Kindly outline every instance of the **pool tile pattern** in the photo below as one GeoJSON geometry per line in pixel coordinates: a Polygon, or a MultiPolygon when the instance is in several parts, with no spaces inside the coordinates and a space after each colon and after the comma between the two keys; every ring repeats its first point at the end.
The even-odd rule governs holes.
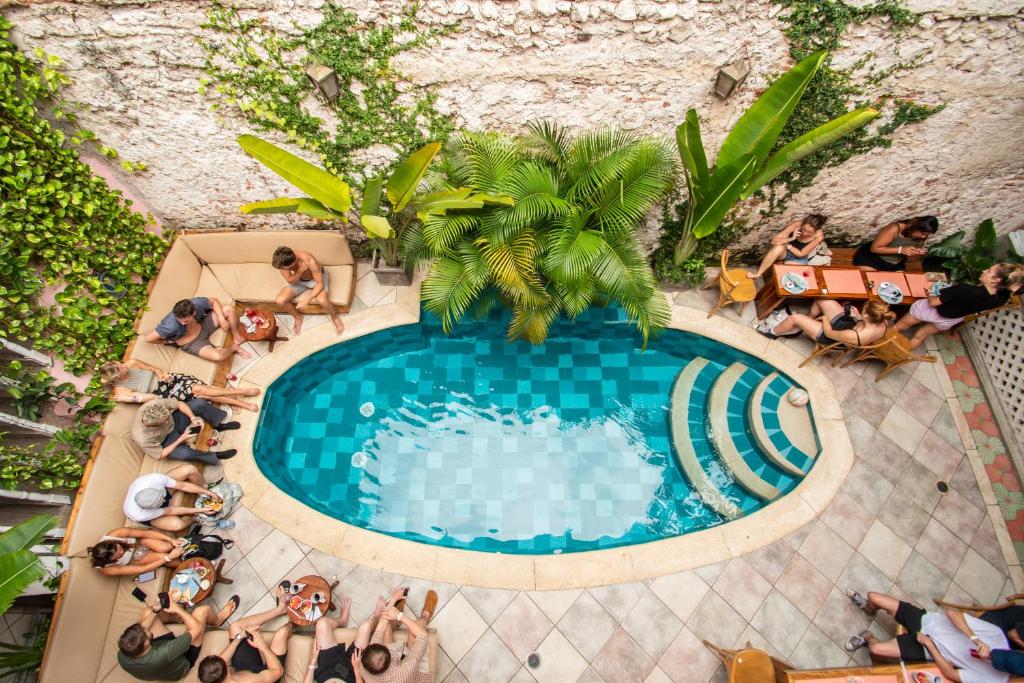
{"type": "MultiPolygon", "coordinates": [[[[746,618],[727,601],[735,598],[724,580],[729,563],[720,563],[651,580],[601,588],[558,591],[496,591],[493,599],[480,597],[492,590],[441,584],[442,606],[434,622],[441,640],[439,683],[496,683],[542,681],[589,683],[704,683],[725,681],[723,667],[699,641],[712,635],[723,646],[755,645],[804,668],[866,663],[862,650],[851,659],[841,646],[848,636],[868,626],[879,635],[891,634],[892,623],[880,618],[873,620],[852,607],[842,594],[846,585],[913,596],[930,608],[933,596],[966,603],[1014,593],[1010,573],[1019,574],[1019,561],[1007,566],[1003,544],[1010,546],[1006,523],[1019,519],[1018,506],[992,493],[988,472],[1001,484],[1012,468],[996,456],[1006,453],[984,439],[985,455],[975,446],[973,428],[988,436],[984,411],[972,419],[977,427],[969,427],[961,409],[960,391],[977,407],[978,392],[954,390],[950,378],[972,387],[963,356],[941,336],[937,340],[947,368],[924,364],[898,370],[876,385],[877,368],[862,363],[845,369],[818,364],[837,388],[858,460],[835,499],[819,520],[770,545],[741,557],[747,567],[731,571],[759,588],[753,619],[746,618]],[[515,653],[520,644],[505,642],[492,627],[517,598],[531,600],[553,625],[536,650],[542,655],[540,669],[532,670],[515,653]],[[907,411],[924,429],[917,443],[897,444],[875,430],[895,404],[925,407],[907,411]],[[865,551],[912,548],[893,579],[860,550],[872,526],[876,530],[865,551]],[[664,640],[639,631],[636,622],[641,612],[676,630],[665,609],[682,625],[659,656],[664,640]],[[935,483],[942,479],[959,495],[952,508],[966,514],[964,525],[956,534],[935,483]],[[480,672],[476,662],[501,650],[500,643],[515,661],[502,657],[502,667],[480,672]],[[762,600],[763,586],[750,571],[773,587],[762,600]],[[874,456],[881,450],[894,465],[874,456]]],[[[359,566],[289,541],[319,573],[343,581],[338,593],[354,597],[353,621],[369,615],[375,593],[410,584],[419,596],[426,582],[359,566]]],[[[240,541],[229,557],[229,576],[254,578],[234,587],[247,607],[269,597],[269,591],[251,567],[249,553],[273,530],[242,507],[234,514],[240,525],[229,533],[240,541]]],[[[681,292],[676,303],[708,311],[717,298],[716,290],[681,292]]],[[[742,318],[730,307],[721,312],[724,318],[749,325],[750,311],[742,318]]],[[[363,278],[374,276],[360,263],[356,297],[363,295],[363,278]]],[[[812,345],[792,338],[785,343],[806,355],[812,345]]],[[[281,577],[294,575],[293,568],[277,567],[281,577]]],[[[214,594],[218,605],[229,596],[214,594]]],[[[748,614],[753,605],[738,604],[748,614]]]]}

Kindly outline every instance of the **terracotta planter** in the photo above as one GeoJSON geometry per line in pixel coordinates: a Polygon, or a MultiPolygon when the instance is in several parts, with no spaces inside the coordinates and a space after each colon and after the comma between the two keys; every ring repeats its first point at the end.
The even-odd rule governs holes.
{"type": "Polygon", "coordinates": [[[388,266],[381,257],[379,250],[374,250],[371,267],[378,280],[379,284],[383,286],[409,286],[412,282],[412,268],[406,265],[392,266],[388,266]]]}

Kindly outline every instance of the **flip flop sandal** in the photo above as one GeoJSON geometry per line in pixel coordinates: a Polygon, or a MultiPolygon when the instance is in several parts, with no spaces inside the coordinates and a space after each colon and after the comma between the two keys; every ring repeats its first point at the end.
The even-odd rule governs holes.
{"type": "Polygon", "coordinates": [[[436,614],[436,610],[438,601],[438,594],[433,590],[429,590],[426,596],[421,614],[421,617],[425,611],[430,613],[426,623],[429,624],[436,614]]]}
{"type": "Polygon", "coordinates": [[[231,609],[221,622],[222,626],[237,610],[240,604],[240,596],[236,594],[230,597],[226,604],[227,605],[231,605],[231,609]]]}
{"type": "Polygon", "coordinates": [[[286,593],[288,593],[292,582],[286,579],[279,582],[279,587],[286,593]]]}

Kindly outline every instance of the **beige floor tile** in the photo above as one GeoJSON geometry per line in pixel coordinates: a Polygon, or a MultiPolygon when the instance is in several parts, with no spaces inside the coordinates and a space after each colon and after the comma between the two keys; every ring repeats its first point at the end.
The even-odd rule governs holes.
{"type": "Polygon", "coordinates": [[[592,661],[616,629],[617,623],[587,591],[583,591],[578,598],[559,621],[556,626],[572,644],[588,661],[592,661]]]}
{"type": "Polygon", "coordinates": [[[536,651],[540,658],[540,666],[528,672],[540,683],[561,683],[567,681],[576,681],[588,667],[588,663],[558,629],[553,629],[539,646],[536,651]]]}
{"type": "Polygon", "coordinates": [[[502,613],[513,599],[517,596],[518,592],[513,590],[483,588],[464,586],[460,591],[485,621],[489,624],[493,623],[502,613]]]}
{"type": "Polygon", "coordinates": [[[830,591],[833,583],[815,569],[802,555],[796,555],[776,583],[775,588],[809,618],[813,618],[830,591]]]}
{"type": "Polygon", "coordinates": [[[911,460],[897,484],[897,488],[906,494],[928,513],[932,514],[941,495],[936,487],[938,479],[930,470],[915,460],[911,460]]]}
{"type": "Polygon", "coordinates": [[[644,681],[644,683],[673,683],[671,678],[658,665],[654,668],[644,681]]]}
{"type": "Polygon", "coordinates": [[[688,620],[696,608],[710,589],[706,582],[694,571],[688,571],[659,577],[652,582],[650,588],[676,615],[680,619],[684,621],[688,620]]]}
{"type": "Polygon", "coordinates": [[[526,666],[519,669],[515,676],[511,679],[510,683],[535,683],[537,679],[530,673],[526,666]]]}
{"type": "Polygon", "coordinates": [[[723,598],[713,591],[709,591],[686,624],[700,639],[716,643],[734,643],[747,625],[746,620],[733,609],[723,598]]]}
{"type": "Polygon", "coordinates": [[[941,599],[948,589],[951,583],[951,578],[944,573],[915,550],[908,559],[896,581],[897,585],[918,604],[923,606],[927,609],[935,609],[933,599],[941,599]]]}
{"type": "Polygon", "coordinates": [[[769,582],[776,581],[790,561],[796,550],[786,539],[782,539],[745,555],[742,557],[769,582]]]}
{"type": "Polygon", "coordinates": [[[375,608],[378,596],[390,597],[392,589],[382,578],[379,570],[364,566],[358,565],[347,574],[335,590],[335,595],[352,598],[351,617],[354,622],[360,622],[368,618],[375,608]]]}
{"type": "Polygon", "coordinates": [[[798,644],[810,621],[804,614],[778,591],[774,589],[767,598],[761,608],[751,621],[751,625],[761,634],[784,656],[788,657],[798,644]]]}
{"type": "Polygon", "coordinates": [[[937,372],[941,372],[945,373],[945,369],[930,363],[917,363],[912,374],[913,379],[917,381],[926,388],[938,397],[944,399],[945,397],[937,372]]]}
{"type": "Polygon", "coordinates": [[[909,380],[910,376],[903,368],[899,368],[878,379],[884,368],[880,362],[869,362],[864,364],[865,368],[861,377],[863,382],[873,384],[880,392],[892,401],[898,400],[905,386],[909,380]]]}
{"type": "Polygon", "coordinates": [[[900,394],[896,399],[916,420],[924,425],[930,425],[945,403],[945,398],[938,395],[916,379],[911,378],[904,386],[900,394]]]}
{"type": "Polygon", "coordinates": [[[537,604],[552,622],[557,622],[578,598],[582,591],[581,589],[569,589],[565,590],[539,591],[528,591],[527,595],[537,604]]]}
{"type": "Polygon", "coordinates": [[[935,518],[931,518],[914,548],[947,576],[952,577],[956,572],[967,550],[967,544],[935,518]]]}
{"type": "Polygon", "coordinates": [[[870,561],[891,579],[895,579],[899,574],[912,551],[912,548],[883,523],[876,520],[858,548],[858,552],[870,561]]]}
{"type": "Polygon", "coordinates": [[[621,627],[612,636],[598,655],[592,662],[592,666],[605,680],[626,683],[642,683],[646,677],[654,667],[655,663],[644,651],[621,627]]]}
{"type": "Polygon", "coordinates": [[[229,536],[235,541],[237,550],[243,555],[247,555],[262,541],[268,536],[274,527],[256,516],[243,505],[239,505],[232,513],[231,518],[236,521],[236,527],[226,532],[218,531],[218,534],[229,536]]]}
{"type": "Polygon", "coordinates": [[[869,591],[888,593],[894,581],[888,577],[872,563],[858,553],[855,553],[842,574],[836,584],[841,590],[851,588],[865,594],[869,591]]]}
{"type": "Polygon", "coordinates": [[[591,667],[588,667],[576,682],[579,683],[606,683],[602,677],[591,667]]]}
{"type": "Polygon", "coordinates": [[[499,637],[492,630],[486,630],[458,663],[458,668],[466,677],[470,681],[493,681],[497,683],[505,683],[513,678],[522,666],[521,662],[513,655],[499,637]]]}
{"type": "Polygon", "coordinates": [[[634,640],[655,660],[660,657],[682,627],[683,623],[653,592],[648,591],[641,598],[621,625],[634,640]]]}
{"type": "Polygon", "coordinates": [[[951,412],[948,400],[946,405],[940,410],[931,424],[930,428],[951,446],[964,453],[965,446],[962,438],[951,412]]]}
{"type": "Polygon", "coordinates": [[[240,601],[237,614],[241,615],[249,611],[256,602],[267,593],[267,589],[247,559],[242,559],[236,563],[227,576],[233,580],[232,584],[217,583],[211,597],[217,609],[221,609],[232,595],[239,594],[240,601]]]}
{"type": "Polygon", "coordinates": [[[857,459],[842,485],[842,490],[859,504],[871,513],[877,514],[880,510],[894,487],[863,461],[857,459]]]}
{"type": "Polygon", "coordinates": [[[869,528],[874,517],[858,503],[845,493],[840,490],[820,518],[835,532],[852,547],[856,547],[861,541],[869,528]]]}
{"type": "Polygon", "coordinates": [[[470,683],[466,677],[460,670],[456,668],[448,674],[448,676],[443,679],[443,683],[470,683]]]}
{"type": "Polygon", "coordinates": [[[821,668],[846,666],[848,659],[848,654],[814,624],[810,624],[787,661],[796,667],[801,668],[821,668]]]}
{"type": "Polygon", "coordinates": [[[820,572],[831,581],[839,577],[854,551],[849,545],[825,524],[819,520],[814,525],[811,532],[801,547],[799,552],[820,572]]]}
{"type": "Polygon", "coordinates": [[[444,681],[449,674],[455,669],[455,664],[443,649],[443,648],[438,647],[438,652],[437,669],[435,673],[435,681],[444,681]]]}
{"type": "Polygon", "coordinates": [[[355,564],[343,559],[316,549],[311,549],[307,555],[307,558],[321,576],[330,580],[334,578],[341,582],[355,568],[355,564]]]}
{"type": "MultiPolygon", "coordinates": [[[[1006,572],[1006,562],[1003,549],[1000,544],[993,526],[993,519],[987,518],[982,521],[970,542],[970,546],[1002,572],[1006,572]]],[[[998,521],[1002,522],[1001,514],[998,521]]]]}
{"type": "Polygon", "coordinates": [[[952,489],[941,496],[935,509],[933,515],[961,539],[969,539],[973,537],[985,516],[985,510],[971,503],[957,491],[952,489]]]}
{"type": "Polygon", "coordinates": [[[843,406],[844,412],[848,409],[852,410],[869,423],[877,427],[885,417],[892,404],[891,400],[883,394],[875,387],[873,382],[866,382],[859,379],[849,392],[843,406]]]}
{"type": "MultiPolygon", "coordinates": [[[[840,648],[850,636],[866,629],[872,620],[866,613],[854,606],[844,593],[842,587],[836,586],[830,593],[813,621],[816,626],[840,648]]],[[[867,590],[875,590],[872,586],[867,590]]]]}
{"type": "Polygon", "coordinates": [[[523,592],[516,594],[508,606],[493,623],[492,628],[521,662],[525,662],[528,655],[537,648],[554,626],[538,606],[523,592]]]}
{"type": "Polygon", "coordinates": [[[639,581],[635,581],[591,588],[589,590],[592,596],[601,604],[603,608],[617,620],[622,621],[632,609],[646,590],[646,585],[639,581]]]}
{"type": "Polygon", "coordinates": [[[975,551],[969,548],[953,580],[963,588],[981,604],[993,604],[1000,599],[1000,592],[1005,582],[1006,576],[975,551]]]}
{"type": "Polygon", "coordinates": [[[749,647],[760,649],[781,660],[786,660],[772,643],[771,643],[759,632],[752,626],[748,625],[732,645],[733,649],[741,649],[749,647]]]}
{"type": "Polygon", "coordinates": [[[758,610],[771,589],[771,585],[741,557],[731,560],[716,581],[712,588],[722,596],[744,619],[749,621],[758,610]]]}
{"type": "Polygon", "coordinates": [[[890,495],[886,503],[879,513],[877,518],[896,533],[899,537],[912,546],[917,542],[931,517],[928,513],[900,490],[896,489],[890,495]]]}
{"type": "Polygon", "coordinates": [[[304,556],[295,541],[282,531],[274,529],[247,555],[247,559],[268,589],[279,581],[287,570],[296,565],[304,556]]]}
{"type": "Polygon", "coordinates": [[[456,594],[440,611],[432,623],[438,632],[439,643],[454,663],[459,664],[464,657],[487,630],[487,625],[468,601],[460,594],[456,594]]]}
{"type": "Polygon", "coordinates": [[[978,480],[971,462],[969,458],[965,457],[960,463],[956,472],[948,482],[954,490],[958,491],[962,495],[970,502],[981,508],[985,503],[982,494],[978,485],[978,480]]]}
{"type": "Polygon", "coordinates": [[[705,683],[711,679],[720,665],[720,661],[703,644],[700,638],[684,626],[657,663],[674,683],[705,683]]]}
{"type": "Polygon", "coordinates": [[[698,576],[705,581],[709,585],[713,584],[724,569],[728,561],[721,561],[715,563],[702,566],[694,569],[698,576]]]}
{"type": "Polygon", "coordinates": [[[923,437],[927,427],[905,410],[902,405],[892,405],[879,427],[879,431],[898,445],[909,454],[914,453],[923,437]]]}

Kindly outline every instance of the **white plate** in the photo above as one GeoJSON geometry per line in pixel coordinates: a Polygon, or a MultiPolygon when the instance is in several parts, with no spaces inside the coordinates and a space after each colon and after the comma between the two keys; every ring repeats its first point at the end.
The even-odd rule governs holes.
{"type": "Polygon", "coordinates": [[[888,282],[882,282],[878,285],[877,292],[880,298],[885,302],[891,305],[899,304],[904,299],[904,294],[898,286],[888,282]]]}
{"type": "Polygon", "coordinates": [[[780,278],[780,282],[783,288],[789,293],[798,295],[806,291],[808,287],[806,280],[799,274],[791,272],[787,272],[780,278]]]}

